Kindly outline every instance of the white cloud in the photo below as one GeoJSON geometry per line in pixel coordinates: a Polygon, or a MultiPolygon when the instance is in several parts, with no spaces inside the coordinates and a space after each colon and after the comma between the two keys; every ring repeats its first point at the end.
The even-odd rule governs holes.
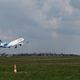
{"type": "Polygon", "coordinates": [[[11,35],[1,35],[0,38],[2,40],[12,40],[17,38],[11,35]]]}
{"type": "Polygon", "coordinates": [[[53,40],[56,40],[60,38],[58,38],[59,34],[55,31],[53,33],[52,31],[52,36],[53,40]]]}
{"type": "MultiPolygon", "coordinates": [[[[34,48],[34,46],[36,43],[37,47],[38,46],[38,42],[41,40],[41,43],[39,43],[40,44],[44,44],[42,42],[44,40],[45,44],[49,42],[47,41],[49,40],[53,41],[52,42],[48,41],[51,43],[54,41],[52,40],[56,40],[54,42],[55,45],[52,46],[56,47],[54,46],[58,47],[55,43],[56,42],[60,43],[59,47],[60,45],[61,47],[61,43],[59,42],[66,43],[64,42],[68,43],[70,39],[72,40],[72,38],[70,38],[72,35],[74,36],[76,35],[74,34],[79,35],[80,27],[79,29],[80,23],[80,12],[79,8],[75,8],[72,2],[74,1],[72,0],[13,0],[15,1],[7,0],[3,0],[5,1],[0,1],[1,6],[0,9],[0,34],[1,34],[0,38],[7,39],[7,38],[9,34],[9,38],[8,39],[14,38],[14,37],[22,35],[23,36],[27,39],[32,39],[32,43],[34,43],[33,38],[35,41],[35,44],[30,45],[34,48]],[[66,38],[67,35],[68,36],[69,35],[71,36],[66,38]],[[61,41],[59,41],[59,39],[60,37],[61,41]],[[78,29],[78,33],[76,33],[77,31],[78,29]],[[68,40],[67,42],[67,38],[69,38],[68,40]],[[63,37],[63,33],[64,35],[63,37]],[[63,40],[65,39],[65,41],[63,40]]],[[[47,47],[45,45],[43,46],[47,47]]],[[[39,48],[41,48],[40,45],[39,48]]],[[[75,41],[74,39],[74,41],[73,44],[75,41]]]]}

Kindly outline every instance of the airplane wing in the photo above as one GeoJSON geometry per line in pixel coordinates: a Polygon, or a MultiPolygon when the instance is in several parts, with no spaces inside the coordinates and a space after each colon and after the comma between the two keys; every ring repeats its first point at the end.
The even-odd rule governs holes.
{"type": "Polygon", "coordinates": [[[12,41],[6,46],[16,46],[25,40],[23,39],[25,38],[20,38],[18,39],[17,39],[13,41],[12,41]]]}

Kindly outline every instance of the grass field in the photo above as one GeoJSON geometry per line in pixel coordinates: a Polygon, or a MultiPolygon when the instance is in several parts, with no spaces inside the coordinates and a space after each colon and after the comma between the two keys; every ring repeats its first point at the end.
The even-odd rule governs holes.
{"type": "Polygon", "coordinates": [[[80,80],[80,57],[38,57],[35,56],[31,57],[0,57],[0,80],[80,80]],[[17,66],[17,72],[15,75],[13,72],[13,64],[16,64],[17,66]]]}

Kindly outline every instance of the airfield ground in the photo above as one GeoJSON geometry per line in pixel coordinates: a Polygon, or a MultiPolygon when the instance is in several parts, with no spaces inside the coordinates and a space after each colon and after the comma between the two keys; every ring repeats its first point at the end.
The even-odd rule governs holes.
{"type": "Polygon", "coordinates": [[[76,56],[78,57],[73,56],[75,57],[68,56],[66,57],[61,56],[63,57],[58,56],[60,57],[46,57],[48,56],[43,57],[31,56],[26,57],[22,57],[18,56],[20,57],[0,57],[0,80],[80,80],[80,57],[76,56]],[[15,75],[13,72],[13,64],[16,64],[17,66],[17,72],[15,75]]]}

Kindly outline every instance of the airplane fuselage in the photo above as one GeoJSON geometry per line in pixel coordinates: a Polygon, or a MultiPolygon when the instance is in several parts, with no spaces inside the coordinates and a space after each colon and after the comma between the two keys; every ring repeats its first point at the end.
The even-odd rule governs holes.
{"type": "Polygon", "coordinates": [[[23,45],[24,38],[19,38],[10,42],[4,42],[0,41],[0,48],[8,48],[13,47],[17,48],[18,44],[19,46],[23,45]]]}

